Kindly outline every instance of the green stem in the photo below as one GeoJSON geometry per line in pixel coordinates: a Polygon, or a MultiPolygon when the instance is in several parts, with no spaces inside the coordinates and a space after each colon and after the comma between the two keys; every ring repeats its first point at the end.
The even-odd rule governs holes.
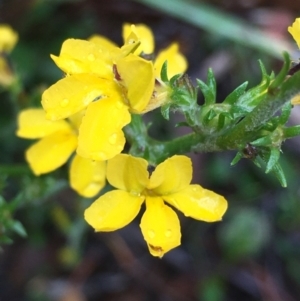
{"type": "Polygon", "coordinates": [[[175,154],[181,154],[191,152],[213,152],[229,150],[239,150],[248,143],[258,138],[259,131],[275,114],[284,104],[290,101],[293,96],[300,93],[300,71],[286,80],[279,88],[275,88],[268,91],[264,99],[249,113],[240,122],[229,129],[226,132],[222,131],[208,134],[202,133],[193,133],[185,135],[167,142],[158,141],[148,136],[146,127],[140,115],[132,115],[132,121],[124,130],[127,140],[132,145],[129,153],[135,156],[142,157],[148,160],[150,164],[155,165],[163,161],[167,158],[175,154]]]}
{"type": "Polygon", "coordinates": [[[285,81],[280,88],[280,91],[275,95],[273,93],[268,93],[267,97],[261,101],[253,111],[251,112],[239,123],[227,134],[226,133],[220,136],[216,139],[216,143],[220,148],[224,150],[229,149],[237,149],[246,143],[256,139],[257,131],[259,128],[266,124],[270,118],[274,116],[277,111],[286,103],[290,101],[293,96],[300,93],[300,74],[299,72],[285,81]]]}
{"type": "Polygon", "coordinates": [[[28,166],[29,165],[18,164],[20,165],[14,164],[15,165],[5,164],[0,164],[0,175],[13,175],[28,174],[32,174],[32,172],[28,166]]]}

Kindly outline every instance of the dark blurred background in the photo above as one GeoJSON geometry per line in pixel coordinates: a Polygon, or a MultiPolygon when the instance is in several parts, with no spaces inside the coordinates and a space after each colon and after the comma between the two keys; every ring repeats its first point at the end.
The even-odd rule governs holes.
{"type": "MultiPolygon", "coordinates": [[[[155,33],[156,52],[176,40],[189,62],[188,73],[192,79],[199,78],[205,81],[207,68],[213,68],[218,84],[218,101],[223,100],[232,90],[245,81],[249,81],[249,87],[259,83],[261,76],[258,60],[262,59],[268,72],[281,70],[282,59],[272,51],[276,48],[288,49],[296,61],[300,55],[287,29],[300,13],[300,2],[293,0],[254,0],[174,1],[170,0],[158,1],[93,0],[0,0],[0,23],[9,23],[19,34],[19,41],[10,56],[14,68],[22,83],[22,87],[16,87],[14,91],[0,89],[0,187],[7,204],[15,204],[11,212],[12,218],[22,224],[27,233],[27,237],[22,237],[15,231],[9,233],[12,243],[3,246],[0,255],[0,301],[95,301],[99,300],[130,301],[140,300],[173,301],[296,301],[300,300],[300,236],[299,141],[288,141],[283,145],[281,162],[288,181],[288,188],[283,188],[272,174],[266,175],[249,160],[244,159],[232,168],[230,163],[235,154],[231,152],[211,154],[191,154],[194,164],[194,181],[225,196],[230,204],[222,222],[209,224],[186,218],[179,213],[183,234],[182,245],[158,260],[150,255],[144,242],[139,227],[140,215],[128,227],[112,233],[95,233],[83,220],[82,212],[93,200],[80,198],[68,186],[68,166],[45,176],[35,178],[24,162],[24,150],[32,143],[15,137],[17,111],[30,106],[39,106],[41,93],[63,75],[50,58],[49,53],[58,54],[62,43],[67,38],[87,38],[96,32],[122,45],[121,29],[124,22],[148,24],[155,33]],[[218,22],[209,27],[211,14],[204,15],[208,5],[218,13],[233,26],[238,26],[240,21],[246,27],[245,38],[220,34],[218,22]],[[195,10],[189,10],[184,19],[168,9],[177,3],[193,4],[195,10]],[[247,45],[247,31],[256,33],[258,46],[247,45]],[[202,8],[199,18],[205,26],[200,26],[190,16],[202,8]],[[269,49],[260,46],[262,35],[270,38],[269,49]],[[152,7],[159,2],[163,3],[163,7],[152,7]]],[[[183,132],[173,130],[174,123],[162,121],[158,111],[151,114],[152,123],[151,135],[167,140],[183,132]]],[[[299,124],[299,112],[295,109],[291,122],[299,124]]]]}

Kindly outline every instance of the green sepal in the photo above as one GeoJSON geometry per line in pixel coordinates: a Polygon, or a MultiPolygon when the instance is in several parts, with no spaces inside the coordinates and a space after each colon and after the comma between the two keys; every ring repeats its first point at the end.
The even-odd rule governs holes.
{"type": "Polygon", "coordinates": [[[248,84],[248,82],[245,82],[239,86],[228,95],[223,102],[225,104],[230,104],[232,105],[237,102],[240,97],[244,94],[248,84]]]}
{"type": "Polygon", "coordinates": [[[290,57],[288,53],[284,51],[283,56],[284,60],[284,64],[282,68],[279,73],[274,80],[270,85],[269,90],[270,93],[272,93],[272,89],[273,90],[280,86],[284,81],[290,69],[291,63],[290,57]]]}
{"type": "Polygon", "coordinates": [[[160,74],[161,80],[166,83],[169,82],[168,76],[167,73],[167,61],[165,61],[162,66],[162,68],[160,74]]]}
{"type": "Polygon", "coordinates": [[[283,136],[285,139],[292,138],[296,136],[299,136],[300,134],[300,125],[295,125],[297,126],[286,127],[288,128],[283,128],[283,136]]]}
{"type": "Polygon", "coordinates": [[[196,80],[199,87],[204,97],[205,102],[205,106],[206,105],[214,104],[216,101],[216,81],[213,72],[211,68],[208,69],[207,78],[207,83],[205,83],[199,79],[196,80]]]}
{"type": "Polygon", "coordinates": [[[170,108],[171,105],[168,103],[168,104],[161,106],[161,113],[164,119],[169,120],[170,108]]]}
{"type": "Polygon", "coordinates": [[[266,167],[265,173],[268,173],[273,170],[276,164],[277,164],[280,157],[280,150],[277,148],[271,148],[268,161],[266,167]]]}

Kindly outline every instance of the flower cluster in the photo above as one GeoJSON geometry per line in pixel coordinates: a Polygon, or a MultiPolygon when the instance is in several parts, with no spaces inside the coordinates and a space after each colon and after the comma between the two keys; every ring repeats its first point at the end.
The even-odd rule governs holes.
{"type": "Polygon", "coordinates": [[[142,114],[161,105],[163,101],[168,101],[168,87],[159,82],[156,89],[156,80],[155,75],[163,60],[169,60],[168,56],[181,64],[170,64],[172,73],[179,73],[185,71],[186,65],[183,56],[178,53],[178,49],[175,44],[158,56],[159,60],[154,63],[136,54],[137,51],[147,52],[152,51],[153,41],[148,36],[152,37],[148,28],[142,25],[129,27],[124,25],[124,43],[123,47],[118,47],[108,40],[100,36],[93,36],[89,41],[74,39],[69,39],[64,42],[59,56],[51,56],[59,68],[67,75],[44,92],[42,98],[42,105],[46,112],[46,118],[53,120],[59,120],[70,116],[81,110],[86,109],[85,115],[79,128],[77,153],[81,156],[95,160],[108,160],[121,152],[125,144],[125,137],[121,129],[131,121],[131,113],[142,114]]]}
{"type": "Polygon", "coordinates": [[[144,114],[167,103],[172,92],[171,87],[160,79],[160,72],[165,61],[167,61],[167,74],[168,78],[185,71],[187,67],[186,59],[180,52],[176,43],[158,53],[155,60],[150,60],[154,51],[154,39],[151,31],[146,25],[134,25],[124,24],[123,29],[124,46],[119,47],[102,36],[94,35],[89,40],[69,39],[63,43],[59,56],[50,55],[56,65],[64,72],[65,76],[46,90],[41,97],[43,109],[28,109],[21,112],[18,119],[17,135],[23,138],[39,140],[26,151],[26,158],[35,175],[47,173],[60,167],[72,156],[70,171],[70,184],[80,194],[87,197],[95,196],[105,184],[105,178],[116,189],[101,196],[85,211],[85,220],[97,231],[112,231],[125,226],[135,218],[145,201],[146,209],[141,221],[141,229],[151,254],[160,257],[173,248],[179,245],[181,236],[179,220],[176,214],[167,203],[181,211],[187,216],[208,222],[220,221],[227,208],[227,202],[223,197],[198,185],[191,185],[192,171],[191,161],[188,157],[175,155],[157,166],[151,176],[147,170],[148,162],[144,159],[121,153],[126,141],[123,131],[124,126],[131,122],[132,114],[144,114]]]}

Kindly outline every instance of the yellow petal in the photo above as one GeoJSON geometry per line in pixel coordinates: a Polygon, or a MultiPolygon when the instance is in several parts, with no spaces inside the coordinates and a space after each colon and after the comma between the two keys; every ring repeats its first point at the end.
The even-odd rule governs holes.
{"type": "Polygon", "coordinates": [[[125,190],[134,195],[137,195],[142,192],[145,188],[149,180],[149,174],[147,170],[148,163],[145,159],[135,157],[125,154],[119,154],[113,158],[108,161],[107,168],[107,179],[111,185],[121,190],[125,190]]]}
{"type": "Polygon", "coordinates": [[[123,39],[125,42],[128,36],[129,36],[131,32],[134,32],[137,36],[141,43],[141,46],[137,49],[136,53],[145,52],[143,53],[149,54],[153,53],[154,49],[154,38],[151,29],[147,26],[143,24],[138,24],[132,25],[126,22],[123,26],[122,37],[123,35],[123,39]]]}
{"type": "Polygon", "coordinates": [[[118,47],[115,43],[103,36],[98,35],[94,34],[96,35],[92,35],[88,40],[93,43],[97,45],[99,47],[107,49],[109,51],[115,51],[115,48],[119,48],[118,47]]]}
{"type": "Polygon", "coordinates": [[[292,35],[298,46],[300,49],[300,18],[296,18],[294,24],[293,22],[292,26],[289,26],[288,28],[288,32],[292,35]]]}
{"type": "Polygon", "coordinates": [[[121,152],[123,150],[125,143],[125,139],[122,128],[131,121],[131,117],[128,111],[128,107],[123,104],[120,100],[120,96],[112,91],[111,92],[111,96],[92,103],[88,107],[79,130],[78,145],[77,153],[83,157],[89,158],[93,160],[106,160],[110,159],[121,152]]]}
{"type": "Polygon", "coordinates": [[[131,222],[135,218],[139,211],[142,203],[145,199],[143,197],[133,196],[126,192],[118,190],[114,190],[107,193],[102,196],[92,203],[90,207],[85,210],[84,217],[88,224],[89,224],[97,231],[113,231],[121,228],[125,226],[131,222]]]}
{"type": "Polygon", "coordinates": [[[160,78],[160,74],[162,66],[163,65],[166,60],[167,62],[167,70],[168,78],[170,78],[177,74],[185,72],[187,68],[187,61],[185,57],[179,52],[179,48],[177,43],[173,43],[167,48],[161,51],[158,55],[156,59],[154,64],[155,72],[155,76],[159,78],[160,78]]]}
{"type": "Polygon", "coordinates": [[[100,46],[92,42],[84,40],[76,39],[68,39],[63,43],[59,57],[52,55],[51,56],[57,66],[67,74],[90,73],[94,73],[104,78],[113,79],[112,67],[112,63],[111,56],[108,49],[100,47],[100,46]]]}
{"type": "Polygon", "coordinates": [[[18,123],[17,136],[24,138],[32,139],[41,138],[60,130],[67,130],[71,131],[71,127],[65,120],[53,121],[47,120],[45,112],[43,109],[32,108],[30,109],[26,109],[20,112],[18,118],[18,123]]]}
{"type": "Polygon", "coordinates": [[[8,57],[4,55],[2,57],[0,54],[0,86],[10,86],[16,79],[16,77],[13,71],[10,66],[8,57]]]}
{"type": "Polygon", "coordinates": [[[150,253],[154,256],[161,257],[167,252],[176,247],[180,245],[181,238],[180,225],[179,220],[175,212],[171,208],[164,204],[163,200],[158,197],[146,197],[146,210],[142,218],[140,226],[145,240],[146,240],[150,253]]]}
{"type": "Polygon", "coordinates": [[[294,96],[291,100],[291,104],[294,105],[299,105],[300,103],[300,94],[298,94],[294,96]]]}
{"type": "Polygon", "coordinates": [[[223,216],[227,209],[227,202],[224,197],[212,191],[203,188],[199,185],[191,185],[177,193],[171,195],[163,196],[164,199],[179,210],[183,212],[185,216],[189,216],[196,219],[208,222],[212,222],[221,220],[223,216]]]}
{"type": "Polygon", "coordinates": [[[1,24],[0,27],[0,52],[9,52],[12,50],[16,43],[18,39],[18,35],[9,25],[5,24],[1,24]]]}
{"type": "Polygon", "coordinates": [[[100,78],[92,74],[77,74],[64,78],[53,85],[44,92],[42,96],[42,105],[46,113],[46,118],[52,120],[57,120],[66,118],[82,110],[93,101],[102,97],[110,93],[111,90],[119,89],[118,88],[115,83],[109,80],[100,78]]]}
{"type": "Polygon", "coordinates": [[[82,110],[68,117],[68,119],[74,129],[78,130],[80,126],[84,115],[85,115],[86,109],[82,110]]]}
{"type": "Polygon", "coordinates": [[[85,197],[92,197],[99,193],[100,190],[105,186],[105,182],[106,162],[104,161],[94,161],[78,156],[80,155],[75,155],[72,161],[70,169],[70,183],[71,187],[81,195],[85,197]]]}
{"type": "Polygon", "coordinates": [[[133,112],[139,113],[146,107],[150,100],[154,89],[154,81],[155,83],[154,71],[152,62],[143,59],[135,55],[131,54],[126,57],[118,60],[117,64],[117,70],[121,78],[120,84],[123,86],[124,93],[129,103],[128,104],[130,108],[133,112]]]}
{"type": "Polygon", "coordinates": [[[169,158],[162,163],[158,165],[152,174],[150,178],[149,184],[147,188],[153,190],[156,194],[163,195],[174,193],[181,190],[185,188],[190,184],[192,177],[192,166],[190,158],[180,155],[176,155],[170,158],[169,158]]]}
{"type": "Polygon", "coordinates": [[[31,146],[26,152],[26,159],[34,173],[38,175],[50,172],[58,168],[64,164],[68,159],[72,153],[76,149],[77,143],[77,139],[76,135],[69,131],[58,131],[41,139],[41,140],[31,146]]]}
{"type": "Polygon", "coordinates": [[[131,33],[127,37],[124,44],[120,49],[121,50],[120,53],[115,53],[114,58],[115,62],[116,61],[121,58],[123,58],[133,53],[138,49],[140,45],[140,41],[137,36],[132,30],[131,33]]]}

